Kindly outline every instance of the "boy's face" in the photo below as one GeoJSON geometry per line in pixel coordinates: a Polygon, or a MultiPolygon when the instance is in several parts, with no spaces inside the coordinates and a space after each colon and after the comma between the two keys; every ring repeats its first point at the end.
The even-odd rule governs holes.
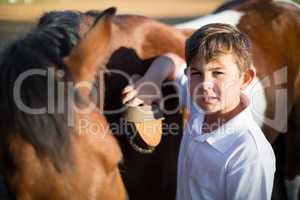
{"type": "Polygon", "coordinates": [[[207,114],[212,113],[225,113],[230,111],[238,105],[240,101],[241,90],[245,89],[252,79],[253,79],[254,73],[251,79],[251,74],[252,73],[247,72],[241,73],[238,67],[235,62],[234,57],[230,54],[225,54],[215,59],[203,64],[203,59],[199,58],[197,55],[191,60],[191,64],[189,68],[189,83],[190,93],[193,99],[207,114]],[[249,77],[251,80],[249,82],[249,77]]]}

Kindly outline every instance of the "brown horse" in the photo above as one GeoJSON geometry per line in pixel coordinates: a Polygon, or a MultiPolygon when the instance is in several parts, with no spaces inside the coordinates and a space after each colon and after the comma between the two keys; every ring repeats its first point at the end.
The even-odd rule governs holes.
{"type": "Polygon", "coordinates": [[[85,81],[93,81],[94,74],[104,65],[110,44],[111,18],[115,11],[113,8],[105,11],[96,19],[87,15],[69,12],[62,14],[53,13],[52,18],[44,17],[40,19],[40,24],[23,38],[10,45],[4,53],[0,67],[0,110],[1,148],[0,146],[1,173],[8,190],[8,197],[15,199],[104,199],[109,200],[126,199],[126,194],[117,164],[123,159],[120,149],[110,131],[104,115],[100,111],[95,109],[90,112],[82,112],[82,109],[91,104],[85,95],[88,90],[77,90],[75,84],[85,81]],[[89,22],[89,26],[75,27],[76,23],[74,20],[89,22]],[[96,43],[100,38],[104,39],[100,44],[96,43]]]}
{"type": "Polygon", "coordinates": [[[164,125],[164,134],[161,143],[152,154],[142,154],[134,150],[128,141],[128,134],[131,134],[124,125],[122,116],[124,109],[122,102],[121,90],[128,84],[129,79],[137,75],[143,75],[153,60],[158,56],[167,52],[173,52],[183,57],[186,35],[184,31],[179,31],[174,28],[151,19],[142,16],[126,15],[119,15],[114,17],[112,27],[112,36],[114,39],[112,46],[112,54],[107,65],[108,73],[104,76],[106,91],[104,103],[104,111],[114,134],[117,138],[123,152],[125,169],[122,176],[128,192],[131,199],[142,199],[146,200],[159,199],[175,199],[176,182],[177,174],[177,157],[180,143],[182,128],[182,117],[179,109],[178,98],[174,89],[171,84],[166,83],[162,89],[165,97],[169,97],[164,100],[164,110],[173,112],[165,115],[164,125]]]}

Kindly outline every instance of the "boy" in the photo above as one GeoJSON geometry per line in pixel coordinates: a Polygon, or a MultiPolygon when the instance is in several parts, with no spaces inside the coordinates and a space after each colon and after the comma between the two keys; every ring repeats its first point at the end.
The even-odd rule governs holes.
{"type": "Polygon", "coordinates": [[[125,86],[123,102],[134,105],[142,103],[150,103],[155,99],[139,97],[139,94],[153,93],[149,87],[142,87],[138,90],[143,83],[151,81],[158,86],[166,79],[177,81],[183,105],[187,106],[190,115],[182,138],[178,162],[178,178],[176,200],[201,199],[208,200],[219,200],[223,199],[232,200],[238,199],[243,200],[260,200],[271,199],[275,167],[275,157],[271,146],[252,117],[248,99],[242,92],[248,86],[255,76],[255,71],[252,65],[249,42],[246,36],[230,25],[217,23],[207,25],[198,30],[187,40],[186,51],[186,69],[183,65],[184,61],[174,54],[166,54],[156,59],[152,64],[144,77],[133,85],[125,86]]]}

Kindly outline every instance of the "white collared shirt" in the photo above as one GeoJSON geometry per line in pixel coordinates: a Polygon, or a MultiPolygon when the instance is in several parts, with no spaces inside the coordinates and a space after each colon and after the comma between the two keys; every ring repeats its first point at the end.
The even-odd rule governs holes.
{"type": "Polygon", "coordinates": [[[190,115],[182,138],[178,161],[177,189],[176,200],[266,200],[271,199],[275,169],[275,157],[272,148],[259,127],[253,119],[249,106],[233,118],[211,133],[206,134],[202,134],[202,124],[204,117],[203,113],[188,97],[187,82],[187,78],[182,72],[178,74],[177,81],[182,102],[188,108],[190,115]]]}

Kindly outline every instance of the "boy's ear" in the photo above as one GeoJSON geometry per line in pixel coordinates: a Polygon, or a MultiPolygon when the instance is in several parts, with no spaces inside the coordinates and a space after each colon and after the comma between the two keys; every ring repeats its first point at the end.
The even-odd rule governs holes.
{"type": "Polygon", "coordinates": [[[245,90],[255,77],[256,75],[256,71],[254,67],[252,67],[248,68],[245,72],[242,73],[241,82],[242,80],[241,86],[241,90],[245,90]]]}

